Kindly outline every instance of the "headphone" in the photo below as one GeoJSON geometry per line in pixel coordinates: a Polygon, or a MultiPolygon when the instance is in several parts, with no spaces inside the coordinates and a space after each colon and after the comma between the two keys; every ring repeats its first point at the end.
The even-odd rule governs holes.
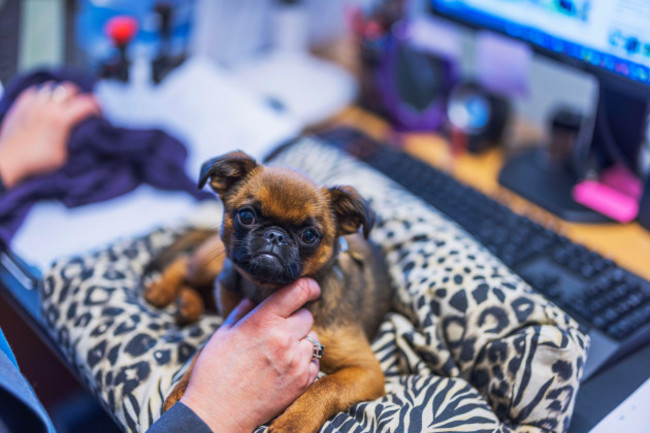
{"type": "Polygon", "coordinates": [[[476,153],[498,144],[502,140],[505,127],[511,111],[510,103],[503,97],[488,90],[474,81],[460,83],[453,88],[448,98],[446,114],[449,127],[454,131],[464,134],[467,138],[466,147],[468,151],[476,153]]]}

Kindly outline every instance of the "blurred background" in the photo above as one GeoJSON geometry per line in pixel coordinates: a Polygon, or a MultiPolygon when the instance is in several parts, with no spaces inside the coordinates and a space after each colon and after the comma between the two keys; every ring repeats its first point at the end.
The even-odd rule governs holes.
{"type": "MultiPolygon", "coordinates": [[[[153,59],[159,53],[161,42],[161,25],[166,12],[156,10],[156,1],[142,0],[135,5],[128,1],[3,0],[1,12],[2,55],[0,59],[0,82],[5,83],[18,72],[41,66],[71,65],[98,71],[102,64],[115,55],[116,48],[113,39],[107,34],[106,23],[111,17],[124,14],[134,17],[139,25],[128,48],[131,59],[153,59]]],[[[166,2],[169,6],[169,52],[173,55],[206,55],[221,66],[233,68],[266,52],[275,44],[281,44],[282,32],[274,27],[273,11],[276,1],[227,1],[181,0],[166,2]]],[[[354,74],[361,66],[352,46],[341,48],[353,35],[349,18],[357,8],[368,12],[380,2],[365,0],[337,0],[329,2],[304,1],[305,27],[290,44],[301,46],[321,55],[336,53],[335,59],[354,74]]],[[[526,79],[528,86],[526,94],[514,101],[518,113],[535,122],[543,123],[550,107],[560,101],[587,108],[595,85],[590,76],[541,57],[537,57],[531,62],[526,79]]],[[[477,40],[473,31],[461,26],[456,26],[460,60],[464,74],[473,75],[477,66],[476,56],[477,40]]],[[[430,18],[426,0],[413,0],[396,6],[410,19],[421,16],[430,18]]]]}
{"type": "MultiPolygon", "coordinates": [[[[531,45],[544,45],[535,33],[525,43],[512,26],[494,34],[486,25],[460,25],[466,17],[440,12],[461,4],[494,9],[507,16],[513,3],[544,9],[548,25],[562,34],[563,19],[585,22],[597,1],[327,0],[0,0],[0,92],[38,70],[64,77],[84,77],[101,106],[103,117],[115,127],[159,130],[179,141],[187,151],[187,161],[180,162],[190,179],[196,179],[203,160],[239,147],[261,159],[279,144],[306,132],[318,132],[339,124],[355,124],[375,133],[388,130],[396,145],[402,144],[400,133],[429,134],[454,157],[460,151],[479,155],[497,147],[507,156],[533,146],[547,149],[550,159],[569,160],[581,179],[611,164],[615,153],[604,151],[606,162],[596,166],[586,159],[574,160],[582,137],[592,134],[604,76],[594,72],[597,61],[582,52],[556,60],[562,48],[548,46],[544,54],[556,49],[556,56],[536,55],[531,45]]],[[[73,210],[58,202],[44,201],[34,206],[11,242],[11,250],[24,259],[36,276],[58,256],[85,251],[124,236],[139,234],[158,225],[174,223],[195,209],[196,199],[178,191],[161,191],[145,184],[111,201],[73,210]]],[[[19,315],[23,308],[0,299],[0,324],[11,341],[23,371],[45,405],[60,432],[117,432],[115,425],[52,352],[43,349],[42,338],[19,315]]],[[[633,144],[632,183],[641,185],[648,170],[650,127],[643,137],[639,127],[633,144]]],[[[643,55],[642,40],[612,32],[607,39],[612,51],[628,59],[643,55]]],[[[650,14],[644,1],[616,1],[621,15],[650,14]]],[[[647,272],[647,266],[634,262],[636,272],[647,272]]],[[[605,249],[612,237],[595,240],[605,249]]],[[[453,163],[446,162],[444,170],[453,171],[453,163]]],[[[644,46],[650,58],[650,41],[644,46]]],[[[428,141],[422,147],[435,149],[428,141]]]]}

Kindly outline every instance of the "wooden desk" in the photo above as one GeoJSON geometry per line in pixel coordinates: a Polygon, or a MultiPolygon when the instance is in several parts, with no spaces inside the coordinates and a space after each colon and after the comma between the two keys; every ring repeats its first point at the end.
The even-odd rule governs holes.
{"type": "MultiPolygon", "coordinates": [[[[499,185],[497,180],[504,158],[501,149],[493,149],[479,155],[464,154],[452,159],[447,141],[439,135],[428,133],[403,133],[396,136],[401,142],[407,152],[437,167],[449,172],[460,181],[474,187],[514,210],[554,230],[616,262],[622,267],[650,281],[650,233],[638,224],[577,224],[564,221],[558,218],[499,185]]],[[[385,139],[396,135],[391,130],[388,124],[377,117],[357,108],[348,108],[333,120],[333,124],[352,126],[362,130],[377,139],[385,139]]]]}

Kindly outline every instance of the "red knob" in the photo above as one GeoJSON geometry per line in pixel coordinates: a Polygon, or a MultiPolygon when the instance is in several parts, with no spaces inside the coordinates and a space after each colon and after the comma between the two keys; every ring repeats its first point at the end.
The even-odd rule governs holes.
{"type": "Polygon", "coordinates": [[[113,41],[116,46],[121,47],[126,46],[133,38],[137,32],[138,28],[138,23],[136,19],[130,16],[122,15],[113,17],[106,22],[105,31],[109,38],[113,41]]]}

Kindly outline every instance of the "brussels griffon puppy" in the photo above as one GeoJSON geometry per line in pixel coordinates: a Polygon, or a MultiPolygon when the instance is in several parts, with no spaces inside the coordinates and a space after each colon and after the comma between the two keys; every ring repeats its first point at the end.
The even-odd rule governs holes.
{"type": "MultiPolygon", "coordinates": [[[[160,281],[146,287],[145,297],[158,307],[177,301],[179,324],[196,320],[203,310],[202,301],[194,289],[216,281],[214,295],[219,313],[225,318],[244,296],[259,304],[274,291],[303,277],[315,278],[321,288],[321,297],[307,306],[315,318],[314,329],[325,348],[320,365],[328,375],[318,380],[273,421],[270,428],[274,432],[317,432],[328,418],[358,402],[376,399],[384,395],[384,375],[369,344],[390,304],[391,290],[382,255],[367,239],[374,222],[374,214],[356,190],[349,186],[323,187],[293,170],[263,166],[240,150],[208,161],[202,166],[199,187],[209,184],[223,202],[224,213],[220,233],[198,232],[190,233],[176,250],[183,250],[200,240],[204,241],[192,254],[174,259],[163,272],[160,281]]],[[[165,400],[164,410],[169,409],[183,394],[189,382],[191,367],[165,400]]]]}

